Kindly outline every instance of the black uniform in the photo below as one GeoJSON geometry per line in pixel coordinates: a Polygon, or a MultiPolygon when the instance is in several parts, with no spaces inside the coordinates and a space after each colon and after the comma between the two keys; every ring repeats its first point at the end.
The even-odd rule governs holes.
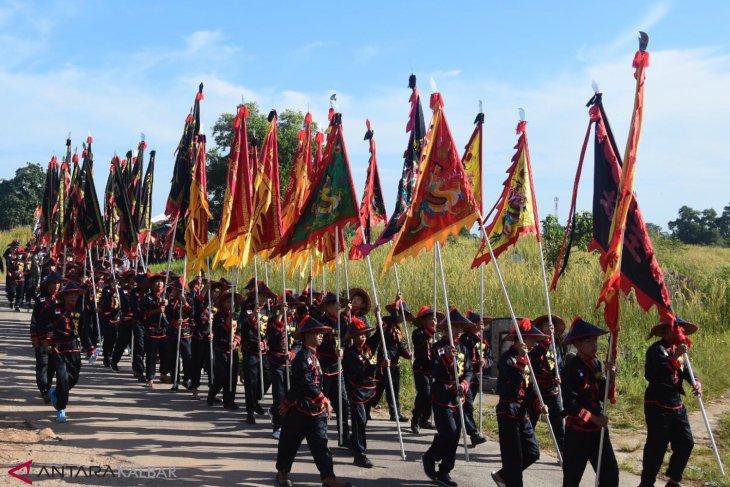
{"type": "Polygon", "coordinates": [[[177,376],[173,378],[173,384],[175,385],[180,382],[180,366],[177,353],[178,341],[179,338],[179,356],[182,360],[182,380],[185,384],[189,384],[190,378],[190,371],[192,358],[191,345],[191,331],[189,321],[189,317],[192,311],[192,307],[180,295],[176,298],[170,298],[169,302],[165,309],[165,313],[168,323],[166,334],[167,370],[174,374],[177,372],[177,376]]]}
{"type": "Polygon", "coordinates": [[[89,327],[84,325],[78,305],[71,309],[66,308],[63,303],[54,303],[50,308],[48,321],[41,334],[41,344],[51,346],[51,351],[49,357],[56,374],[56,381],[55,392],[56,400],[55,409],[59,411],[65,410],[69,399],[69,393],[78,381],[81,367],[81,346],[92,352],[95,348],[90,340],[89,327]]]}
{"type": "MultiPolygon", "coordinates": [[[[556,370],[559,366],[549,340],[543,340],[538,342],[529,353],[530,359],[544,404],[548,407],[548,417],[558,445],[562,452],[565,433],[563,421],[564,416],[562,400],[558,383],[556,379],[556,370]]],[[[530,421],[535,429],[540,417],[537,407],[530,407],[530,421]]],[[[530,401],[529,405],[537,405],[540,401],[530,401]]],[[[531,394],[535,391],[531,389],[531,394]]]]}
{"type": "Polygon", "coordinates": [[[416,392],[412,414],[412,424],[424,423],[430,420],[431,416],[431,389],[433,380],[430,369],[432,361],[431,352],[431,348],[435,340],[435,333],[424,327],[419,327],[413,330],[412,336],[414,359],[412,366],[413,376],[416,392]]]}
{"type": "MultiPolygon", "coordinates": [[[[335,335],[337,328],[337,316],[325,315],[318,319],[322,323],[332,328],[333,332],[325,335],[321,344],[317,349],[317,356],[322,368],[323,374],[323,389],[324,393],[329,399],[336,414],[342,413],[342,436],[344,444],[348,441],[350,429],[349,428],[349,410],[346,387],[344,376],[338,376],[337,344],[335,335]],[[339,411],[338,390],[338,379],[340,384],[340,389],[342,400],[342,412],[339,411]]],[[[348,325],[347,317],[344,314],[340,316],[340,332],[339,343],[342,344],[344,339],[348,325]]],[[[339,436],[339,419],[338,421],[338,438],[339,436]]]]}
{"type": "Polygon", "coordinates": [[[642,486],[653,486],[661,466],[669,443],[672,451],[666,473],[669,478],[680,481],[694,446],[694,442],[686,410],[681,397],[684,393],[683,384],[685,380],[691,384],[691,377],[682,357],[674,359],[675,347],[663,339],[649,346],[646,354],[645,377],[649,383],[645,393],[644,409],[647,426],[647,437],[643,457],[643,468],[641,476],[642,486]]]}
{"type": "Polygon", "coordinates": [[[352,424],[351,429],[350,444],[355,457],[364,456],[367,448],[366,434],[367,418],[366,404],[371,401],[376,392],[377,382],[375,376],[378,368],[376,355],[372,353],[367,344],[361,348],[353,344],[345,349],[342,365],[347,381],[347,390],[352,424]]]}
{"type": "Polygon", "coordinates": [[[432,346],[432,361],[431,370],[434,381],[432,387],[432,404],[435,424],[437,432],[430,447],[424,455],[424,459],[440,463],[439,474],[445,475],[453,470],[461,433],[461,420],[459,408],[459,402],[463,403],[463,399],[457,397],[457,385],[461,385],[466,392],[472,377],[472,370],[468,351],[465,345],[459,342],[455,342],[456,357],[452,356],[449,347],[449,341],[446,336],[432,346]],[[456,360],[459,377],[455,378],[454,360],[456,360]]]}
{"type": "Polygon", "coordinates": [[[208,394],[208,402],[212,404],[218,392],[223,391],[224,406],[233,406],[235,402],[235,396],[238,372],[239,358],[237,351],[241,343],[242,331],[237,320],[233,318],[233,313],[225,313],[221,310],[214,315],[213,326],[214,366],[214,380],[208,394]],[[233,342],[231,345],[231,331],[233,331],[233,342]]]}
{"type": "Polygon", "coordinates": [[[211,312],[205,295],[198,295],[193,298],[193,313],[191,349],[192,355],[190,377],[190,386],[194,391],[200,387],[201,372],[204,368],[208,376],[209,387],[212,384],[211,379],[211,345],[210,324],[211,315],[215,315],[217,310],[214,306],[211,312]]]}
{"type": "Polygon", "coordinates": [[[499,472],[500,477],[510,486],[522,486],[522,472],[539,459],[539,446],[536,439],[534,430],[528,416],[527,399],[531,378],[527,358],[520,358],[517,351],[512,346],[499,358],[497,389],[499,400],[496,409],[498,424],[502,468],[499,472]]]}
{"type": "MultiPolygon", "coordinates": [[[[589,420],[593,415],[602,414],[603,394],[607,385],[601,362],[597,360],[586,362],[579,355],[568,362],[561,374],[563,403],[566,415],[566,430],[563,454],[564,487],[578,487],[588,461],[596,469],[600,442],[601,428],[589,420]]],[[[607,429],[605,433],[599,487],[618,487],[619,479],[618,467],[607,429]]]]}
{"type": "Polygon", "coordinates": [[[110,366],[116,341],[117,329],[117,323],[119,319],[120,309],[115,286],[108,284],[100,290],[99,309],[99,317],[101,330],[103,338],[103,344],[102,348],[103,354],[103,362],[106,367],[110,366]]]}
{"type": "Polygon", "coordinates": [[[129,305],[133,318],[131,325],[132,331],[132,337],[133,355],[132,366],[133,372],[140,377],[145,375],[145,340],[146,324],[144,304],[145,298],[145,290],[139,285],[131,290],[129,301],[129,305]]]}
{"type": "Polygon", "coordinates": [[[272,424],[274,431],[280,429],[281,425],[281,420],[279,408],[284,401],[287,390],[287,376],[290,367],[289,360],[286,353],[288,347],[289,353],[295,353],[298,347],[295,348],[294,340],[292,335],[296,329],[296,325],[288,317],[286,326],[283,321],[276,319],[269,321],[266,332],[267,352],[267,356],[270,367],[270,374],[272,393],[272,406],[271,410],[272,424]]]}
{"type": "Polygon", "coordinates": [[[156,375],[156,362],[159,355],[160,361],[160,372],[163,376],[168,373],[168,364],[166,358],[168,352],[165,347],[166,331],[166,320],[163,315],[162,319],[160,310],[164,297],[151,293],[143,299],[142,307],[144,314],[145,335],[144,339],[145,349],[145,377],[148,382],[154,380],[156,375]]]}
{"type": "Polygon", "coordinates": [[[23,297],[24,289],[24,267],[23,263],[16,254],[11,254],[8,264],[7,275],[7,294],[10,306],[11,307],[15,306],[16,310],[18,310],[23,297]]]}
{"type": "MultiPolygon", "coordinates": [[[[388,385],[388,380],[384,368],[379,368],[377,391],[370,405],[375,405],[379,403],[383,393],[385,391],[391,418],[396,415],[401,415],[400,392],[400,380],[401,376],[400,357],[410,360],[411,355],[407,348],[403,331],[395,324],[384,321],[382,322],[384,333],[387,353],[387,357],[391,362],[390,370],[396,402],[397,411],[393,411],[393,403],[388,385]]],[[[368,342],[372,350],[377,351],[379,361],[383,357],[382,342],[379,329],[371,336],[368,342]]]]}
{"type": "Polygon", "coordinates": [[[260,347],[265,347],[265,339],[267,326],[271,316],[267,310],[261,310],[258,318],[250,305],[241,311],[241,346],[243,354],[243,367],[246,407],[247,413],[251,415],[260,408],[259,402],[270,386],[270,381],[268,377],[268,362],[263,352],[259,355],[260,347]],[[261,375],[262,367],[264,374],[264,390],[261,390],[261,375]],[[259,335],[259,321],[262,326],[259,335]]]}
{"type": "MultiPolygon", "coordinates": [[[[116,339],[114,343],[111,361],[111,365],[116,367],[121,359],[126,348],[129,346],[133,336],[133,330],[136,325],[135,311],[132,300],[132,296],[135,289],[130,286],[132,285],[128,282],[118,287],[119,297],[119,315],[118,319],[116,339]]],[[[133,359],[137,361],[136,353],[133,359]]],[[[140,368],[139,372],[142,372],[142,368],[140,368]]],[[[105,339],[105,347],[106,345],[106,337],[105,339]]]]}
{"type": "Polygon", "coordinates": [[[472,378],[469,385],[463,406],[466,432],[470,436],[478,435],[479,431],[474,418],[474,399],[479,392],[479,371],[481,368],[481,362],[483,354],[483,346],[480,335],[470,332],[462,334],[459,340],[468,350],[468,357],[473,371],[472,378]]]}
{"type": "Polygon", "coordinates": [[[334,477],[332,454],[327,445],[327,398],[322,390],[323,372],[317,358],[317,350],[308,346],[303,346],[292,363],[291,387],[287,394],[283,408],[286,410],[279,440],[276,467],[279,472],[289,473],[297,452],[303,439],[307,439],[308,446],[322,479],[334,477]]]}
{"type": "Polygon", "coordinates": [[[36,300],[32,313],[30,323],[30,329],[31,341],[36,344],[34,348],[36,360],[36,380],[39,391],[45,396],[50,389],[54,373],[53,365],[50,360],[48,352],[44,346],[41,346],[39,332],[47,329],[49,323],[50,315],[49,311],[51,307],[55,302],[55,296],[50,295],[44,289],[36,300]]]}

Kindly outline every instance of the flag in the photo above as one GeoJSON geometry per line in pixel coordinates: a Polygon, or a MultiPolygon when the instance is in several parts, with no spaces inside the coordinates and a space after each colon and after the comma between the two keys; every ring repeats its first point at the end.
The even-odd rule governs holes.
{"type": "MultiPolygon", "coordinates": [[[[119,228],[118,239],[120,247],[130,259],[137,258],[138,230],[129,199],[128,188],[124,181],[124,169],[117,167],[115,171],[112,164],[113,184],[112,183],[113,203],[113,213],[116,213],[119,224],[119,228]]],[[[119,159],[115,158],[118,164],[119,159]]]]}
{"type": "Polygon", "coordinates": [[[367,176],[359,213],[360,224],[362,231],[357,233],[353,241],[349,254],[349,260],[358,260],[366,257],[358,248],[363,244],[370,244],[371,240],[371,228],[382,222],[386,222],[387,218],[380,180],[378,171],[376,155],[376,147],[373,130],[371,128],[370,121],[366,120],[367,131],[363,140],[369,140],[369,149],[370,155],[367,176]]]}
{"type": "Polygon", "coordinates": [[[115,191],[114,191],[116,175],[115,174],[120,163],[119,158],[115,155],[112,159],[106,185],[105,184],[104,204],[105,236],[112,245],[116,240],[114,235],[117,222],[117,219],[114,207],[115,205],[115,191]]]}
{"type": "Polygon", "coordinates": [[[314,159],[312,163],[312,172],[312,177],[320,167],[322,162],[323,156],[323,144],[325,141],[325,134],[321,131],[317,131],[315,138],[316,149],[315,150],[314,159]]]}
{"type": "MultiPolygon", "coordinates": [[[[628,214],[633,201],[633,189],[637,154],[643,119],[643,100],[645,76],[645,69],[649,64],[649,53],[645,50],[649,37],[642,33],[640,48],[636,53],[632,64],[635,69],[634,76],[636,80],[634,105],[630,127],[623,159],[623,165],[617,189],[615,208],[613,212],[608,239],[608,247],[605,253],[601,258],[601,265],[604,270],[603,283],[597,306],[604,302],[604,320],[614,336],[613,345],[614,358],[617,347],[617,340],[620,327],[619,318],[619,291],[622,286],[621,264],[623,260],[623,247],[628,214]]],[[[612,401],[615,401],[615,389],[611,393],[612,401]]]]}
{"type": "Polygon", "coordinates": [[[81,203],[78,212],[78,221],[81,235],[87,248],[103,236],[104,223],[100,211],[93,175],[93,159],[92,144],[93,140],[90,135],[87,139],[87,144],[82,167],[79,174],[79,199],[81,203]]]}
{"type": "Polygon", "coordinates": [[[144,134],[141,134],[141,140],[138,145],[137,157],[133,161],[132,176],[130,181],[128,194],[135,222],[139,225],[140,217],[140,210],[142,194],[144,165],[144,152],[147,147],[144,137],[144,134]]]}
{"type": "Polygon", "coordinates": [[[71,147],[71,140],[67,138],[67,153],[64,161],[61,166],[59,177],[58,209],[57,211],[58,219],[55,231],[56,241],[54,247],[51,248],[51,257],[55,258],[63,252],[64,240],[64,231],[66,224],[65,220],[67,203],[71,180],[69,166],[72,162],[71,147]]]}
{"type": "Polygon", "coordinates": [[[57,179],[58,165],[56,156],[53,156],[48,164],[42,204],[41,232],[43,236],[43,242],[46,244],[51,242],[53,233],[53,218],[55,209],[57,205],[57,179]]]}
{"type": "Polygon", "coordinates": [[[156,151],[151,150],[148,165],[140,190],[140,198],[138,203],[139,213],[138,225],[140,232],[140,242],[146,242],[150,235],[151,231],[151,219],[152,197],[154,174],[154,166],[156,151]]]}
{"type": "Polygon", "coordinates": [[[208,243],[208,222],[211,217],[207,196],[206,151],[206,136],[202,133],[197,135],[194,145],[195,153],[194,173],[190,193],[190,202],[188,212],[185,239],[187,260],[188,266],[187,271],[188,275],[194,275],[201,269],[208,269],[201,253],[208,243]]]}
{"type": "MultiPolygon", "coordinates": [[[[489,238],[495,258],[515,244],[521,235],[530,234],[535,234],[539,241],[540,237],[537,212],[526,128],[527,121],[519,121],[515,132],[519,135],[515,153],[511,160],[511,164],[507,171],[507,179],[503,182],[504,189],[493,210],[498,210],[492,221],[486,228],[486,238],[489,238]]],[[[485,240],[483,240],[479,250],[472,263],[472,268],[476,268],[483,263],[487,264],[491,259],[485,240]]],[[[483,220],[485,224],[490,215],[483,220]]]]}
{"type": "MultiPolygon", "coordinates": [[[[83,243],[78,222],[78,213],[82,203],[81,192],[79,185],[80,180],[79,157],[75,152],[72,158],[73,170],[70,176],[70,180],[66,197],[67,201],[62,232],[62,236],[61,253],[64,246],[71,246],[72,250],[79,247],[83,243]]],[[[85,158],[86,149],[83,153],[85,158]]]]}
{"type": "Polygon", "coordinates": [[[261,254],[266,258],[270,250],[275,248],[281,242],[281,213],[277,132],[277,112],[273,109],[268,116],[269,124],[264,138],[261,157],[255,169],[255,177],[253,185],[252,214],[249,232],[250,237],[246,242],[244,253],[244,262],[248,262],[251,255],[261,254]]]}
{"type": "Polygon", "coordinates": [[[465,169],[471,185],[475,200],[478,206],[480,214],[483,214],[482,184],[483,136],[483,132],[484,114],[480,112],[477,116],[474,122],[476,126],[465,149],[464,155],[462,159],[465,169]]]}
{"type": "Polygon", "coordinates": [[[288,230],[298,219],[308,194],[311,183],[310,179],[312,154],[311,141],[311,131],[312,117],[310,113],[306,113],[305,117],[303,130],[300,130],[298,134],[298,146],[291,167],[290,174],[284,194],[284,203],[282,209],[282,234],[286,233],[288,230]]]}
{"type": "Polygon", "coordinates": [[[469,182],[443,110],[444,102],[440,93],[432,93],[430,103],[433,115],[421,160],[421,172],[407,216],[396,241],[386,258],[383,272],[387,271],[393,264],[402,262],[408,257],[415,257],[420,251],[431,249],[437,241],[443,244],[450,235],[455,235],[464,227],[470,228],[479,217],[478,211],[469,182]]]}
{"type": "MultiPolygon", "coordinates": [[[[341,114],[337,113],[330,120],[329,131],[321,168],[317,173],[317,179],[312,182],[311,189],[296,222],[288,228],[279,245],[272,253],[272,257],[301,253],[315,246],[319,247],[325,263],[335,259],[334,246],[335,228],[339,229],[340,243],[345,244],[341,232],[347,224],[359,224],[358,205],[342,130],[341,114]]],[[[344,245],[340,245],[340,251],[344,251],[344,245]]],[[[297,263],[292,262],[292,269],[297,263]]]]}
{"type": "Polygon", "coordinates": [[[406,132],[410,134],[408,144],[405,152],[401,179],[399,181],[395,208],[383,231],[375,243],[370,245],[365,243],[358,248],[366,256],[374,249],[394,239],[400,231],[405,221],[412,202],[419,171],[419,162],[426,132],[425,123],[420,99],[420,95],[416,85],[416,76],[411,74],[409,78],[409,87],[412,91],[410,98],[411,107],[406,132]]]}

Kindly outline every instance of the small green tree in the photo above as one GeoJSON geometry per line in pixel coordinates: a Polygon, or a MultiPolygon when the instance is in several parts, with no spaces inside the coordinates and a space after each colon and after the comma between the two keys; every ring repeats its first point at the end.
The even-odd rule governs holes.
{"type": "Polygon", "coordinates": [[[0,229],[5,230],[18,226],[33,224],[34,211],[42,201],[45,183],[45,171],[41,165],[28,162],[25,166],[17,169],[13,178],[6,180],[0,180],[0,206],[3,210],[0,214],[0,229]]]}

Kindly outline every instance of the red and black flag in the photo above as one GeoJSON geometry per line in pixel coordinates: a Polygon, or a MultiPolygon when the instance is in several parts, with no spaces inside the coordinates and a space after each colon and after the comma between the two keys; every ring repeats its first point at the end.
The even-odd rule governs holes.
{"type": "Polygon", "coordinates": [[[145,175],[140,187],[140,196],[137,204],[138,212],[138,226],[140,233],[140,241],[145,243],[151,231],[151,218],[152,196],[154,173],[154,167],[156,151],[152,150],[150,153],[150,157],[145,175]]]}
{"type": "Polygon", "coordinates": [[[416,85],[416,76],[411,74],[409,78],[409,87],[412,91],[410,99],[411,108],[406,130],[410,134],[408,144],[404,156],[404,161],[401,178],[399,182],[396,204],[393,212],[383,231],[376,242],[370,245],[366,244],[360,245],[360,251],[367,256],[372,250],[394,239],[400,231],[406,219],[407,214],[412,202],[416,186],[419,170],[419,164],[426,130],[419,92],[416,85]]]}
{"type": "Polygon", "coordinates": [[[134,218],[128,193],[128,187],[124,181],[124,172],[117,170],[112,172],[114,177],[113,186],[114,209],[117,215],[119,223],[119,244],[122,249],[130,259],[137,258],[138,228],[134,218]]]}
{"type": "Polygon", "coordinates": [[[358,260],[366,257],[358,248],[364,244],[370,244],[371,240],[371,229],[380,223],[387,221],[387,217],[377,164],[376,151],[376,146],[374,136],[374,132],[371,128],[370,121],[366,120],[367,131],[363,140],[369,140],[369,148],[370,156],[367,176],[359,213],[362,232],[358,232],[352,244],[349,254],[349,260],[358,260]]]}
{"type": "Polygon", "coordinates": [[[57,208],[58,198],[57,199],[58,183],[58,163],[55,155],[48,164],[42,207],[41,230],[43,244],[47,244],[51,242],[54,230],[53,219],[54,221],[54,214],[57,208]]]}
{"type": "Polygon", "coordinates": [[[133,160],[131,179],[128,189],[128,196],[135,222],[139,222],[140,218],[140,200],[141,202],[144,168],[144,152],[147,147],[144,136],[144,134],[141,134],[141,140],[138,146],[137,156],[133,160]]]}
{"type": "Polygon", "coordinates": [[[116,241],[115,236],[115,230],[117,222],[116,214],[114,209],[115,203],[114,193],[115,181],[116,178],[115,173],[118,169],[119,163],[119,158],[115,155],[111,160],[109,173],[105,187],[104,198],[104,204],[105,236],[112,245],[116,241]]]}
{"type": "Polygon", "coordinates": [[[85,149],[83,165],[79,175],[79,188],[81,205],[78,209],[78,220],[81,234],[87,247],[91,245],[98,239],[103,237],[104,227],[104,223],[101,214],[94,182],[93,171],[93,159],[92,144],[93,140],[90,135],[87,140],[87,145],[85,149]]]}

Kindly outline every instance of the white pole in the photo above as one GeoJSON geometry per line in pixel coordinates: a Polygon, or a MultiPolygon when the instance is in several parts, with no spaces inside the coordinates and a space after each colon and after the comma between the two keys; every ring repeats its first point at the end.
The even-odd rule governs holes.
{"type": "Polygon", "coordinates": [[[262,348],[261,325],[261,316],[259,312],[259,303],[258,282],[257,259],[254,254],[254,276],[255,306],[254,310],[256,314],[258,347],[259,365],[260,378],[261,396],[261,400],[264,396],[264,379],[263,356],[262,348]]]}
{"type": "Polygon", "coordinates": [[[178,322],[178,328],[176,348],[175,369],[174,368],[173,385],[171,390],[177,391],[178,389],[179,359],[180,360],[181,333],[183,316],[184,288],[187,281],[187,255],[184,256],[183,272],[184,274],[180,298],[180,306],[178,322]]]}
{"type": "Polygon", "coordinates": [[[551,348],[554,356],[555,364],[555,376],[557,380],[559,395],[561,389],[559,381],[560,375],[557,364],[557,358],[558,356],[556,348],[555,337],[553,329],[552,312],[546,273],[542,242],[540,238],[538,241],[539,246],[539,250],[545,294],[547,309],[548,319],[551,330],[551,348]]]}
{"type": "Polygon", "coordinates": [[[289,348],[289,339],[288,316],[288,306],[286,302],[286,277],[284,257],[282,254],[281,259],[282,281],[282,291],[284,310],[284,315],[283,319],[284,325],[284,332],[286,359],[286,387],[288,392],[290,385],[290,371],[289,348]]]}
{"type": "MultiPolygon", "coordinates": [[[[338,434],[339,444],[343,444],[343,420],[342,381],[342,361],[340,357],[340,353],[342,349],[341,336],[340,330],[341,324],[339,306],[339,302],[341,291],[339,255],[339,229],[336,225],[335,230],[335,246],[336,268],[336,297],[338,306],[337,319],[337,327],[335,333],[337,360],[337,374],[338,412],[337,416],[338,424],[338,434]]],[[[323,266],[323,286],[324,284],[324,264],[323,266]]]]}
{"type": "MultiPolygon", "coordinates": [[[[442,259],[440,244],[437,239],[435,247],[435,253],[438,259],[444,296],[444,303],[446,311],[445,315],[447,323],[450,346],[455,349],[455,344],[451,322],[448,301],[448,296],[442,259]]],[[[459,398],[457,392],[457,397],[463,441],[465,460],[469,462],[469,455],[463,407],[463,401],[459,398]]],[[[454,357],[453,363],[455,387],[458,389],[459,379],[458,362],[457,357],[454,357]]],[[[464,391],[464,396],[466,396],[467,391],[464,391]]]]}
{"type": "Polygon", "coordinates": [[[479,373],[479,430],[480,434],[483,434],[483,374],[484,368],[481,361],[485,359],[484,338],[484,269],[485,267],[483,263],[480,266],[480,323],[481,327],[480,332],[480,346],[479,350],[481,355],[478,362],[480,368],[479,373]]]}
{"type": "Polygon", "coordinates": [[[213,342],[212,338],[213,330],[213,312],[211,290],[210,285],[210,281],[212,277],[212,273],[210,269],[210,259],[208,256],[206,259],[208,270],[208,280],[209,280],[207,285],[208,289],[208,308],[209,346],[209,353],[210,357],[209,362],[209,382],[211,386],[214,380],[213,365],[213,355],[214,357],[213,348],[213,342]]]}
{"type": "MultiPolygon", "coordinates": [[[[608,366],[607,366],[612,360],[614,337],[613,333],[609,333],[609,345],[605,369],[606,379],[606,383],[604,393],[602,412],[602,415],[605,415],[608,405],[608,398],[610,387],[610,382],[611,372],[608,366]]],[[[607,427],[602,427],[600,437],[599,448],[595,479],[595,486],[599,487],[600,483],[600,477],[602,462],[604,447],[604,440],[607,427]]]]}

